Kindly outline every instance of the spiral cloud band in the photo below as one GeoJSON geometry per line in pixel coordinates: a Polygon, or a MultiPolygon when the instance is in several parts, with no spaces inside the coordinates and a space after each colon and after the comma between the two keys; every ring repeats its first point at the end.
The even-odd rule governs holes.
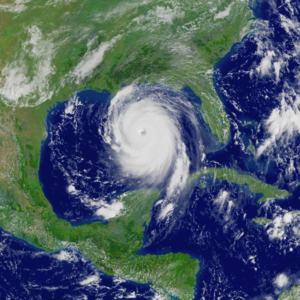
{"type": "Polygon", "coordinates": [[[59,104],[53,108],[47,119],[48,137],[43,147],[42,171],[39,175],[45,195],[50,199],[55,210],[74,224],[85,219],[92,220],[100,217],[105,220],[115,217],[121,213],[124,208],[122,202],[117,200],[120,195],[128,191],[143,188],[157,188],[160,192],[160,204],[155,207],[162,211],[161,218],[171,214],[172,210],[176,208],[189,174],[199,169],[202,155],[201,150],[203,134],[197,113],[199,109],[197,99],[187,91],[174,91],[169,87],[162,84],[142,84],[125,87],[111,99],[109,94],[90,91],[80,96],[76,94],[68,102],[59,104]]]}
{"type": "Polygon", "coordinates": [[[150,87],[146,85],[133,85],[125,88],[116,95],[112,100],[108,112],[107,120],[103,136],[104,141],[109,144],[115,152],[117,160],[123,171],[125,176],[137,178],[146,184],[157,186],[167,182],[167,195],[170,196],[182,188],[185,184],[189,174],[190,162],[189,158],[186,152],[186,146],[183,140],[182,132],[184,132],[180,120],[182,114],[184,113],[194,125],[197,131],[197,121],[193,111],[193,107],[190,102],[186,101],[181,93],[175,93],[171,96],[165,92],[169,88],[161,85],[155,85],[150,87]]]}

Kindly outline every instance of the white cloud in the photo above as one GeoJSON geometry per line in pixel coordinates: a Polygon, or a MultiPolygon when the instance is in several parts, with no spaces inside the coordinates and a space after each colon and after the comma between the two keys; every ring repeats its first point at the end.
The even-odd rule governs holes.
{"type": "Polygon", "coordinates": [[[234,202],[232,201],[228,201],[228,205],[226,214],[229,215],[230,215],[231,210],[234,205],[234,202]]]}
{"type": "Polygon", "coordinates": [[[117,286],[122,283],[126,282],[126,280],[118,276],[115,276],[113,279],[113,281],[116,285],[117,286]]]}
{"type": "Polygon", "coordinates": [[[92,275],[88,277],[84,280],[78,283],[81,285],[89,285],[89,284],[97,282],[98,283],[100,278],[97,274],[96,275],[92,275]]]}
{"type": "MultiPolygon", "coordinates": [[[[75,107],[84,105],[79,101],[79,98],[76,92],[71,97],[67,103],[65,109],[65,113],[68,115],[73,115],[75,112],[75,107]]],[[[68,191],[71,192],[72,192],[73,188],[74,189],[76,188],[72,185],[71,184],[68,188],[68,191]]]]}
{"type": "Polygon", "coordinates": [[[281,216],[277,217],[276,217],[273,222],[273,227],[268,229],[267,231],[267,235],[268,233],[270,239],[281,239],[284,235],[285,231],[284,227],[284,223],[281,221],[283,221],[281,216]]]}
{"type": "Polygon", "coordinates": [[[12,12],[19,13],[23,11],[27,8],[25,4],[31,1],[29,0],[17,0],[12,4],[0,4],[0,10],[2,10],[12,12]]]}
{"type": "MultiPolygon", "coordinates": [[[[222,212],[224,207],[225,202],[227,201],[229,197],[229,193],[226,191],[220,191],[217,197],[214,201],[217,206],[218,206],[219,210],[219,212],[222,212]]],[[[230,208],[228,208],[230,213],[231,206],[230,208]]]]}
{"type": "Polygon", "coordinates": [[[76,67],[74,71],[72,71],[72,75],[77,76],[75,77],[83,78],[91,74],[91,71],[100,64],[103,60],[105,52],[110,48],[110,43],[108,42],[104,42],[95,50],[91,52],[86,54],[83,59],[76,67]]]}
{"type": "MultiPolygon", "coordinates": [[[[289,225],[290,225],[293,219],[293,217],[291,213],[288,212],[283,215],[278,216],[274,219],[272,223],[268,224],[267,234],[268,234],[270,239],[284,239],[286,236],[286,232],[288,232],[289,225]]],[[[295,232],[296,230],[294,229],[294,234],[298,234],[295,232]]]]}
{"type": "Polygon", "coordinates": [[[273,66],[274,66],[275,73],[276,79],[276,83],[280,82],[279,81],[280,73],[281,65],[281,61],[277,62],[274,62],[273,66]]]}
{"type": "Polygon", "coordinates": [[[175,19],[182,18],[185,16],[185,12],[180,8],[175,7],[174,9],[167,7],[157,6],[156,8],[148,11],[146,16],[144,15],[139,16],[134,19],[133,18],[133,22],[138,24],[143,23],[143,27],[136,27],[140,30],[149,30],[152,32],[157,28],[161,26],[161,24],[173,24],[173,20],[175,19]],[[145,22],[143,21],[147,21],[145,26],[145,22]]]}
{"type": "Polygon", "coordinates": [[[67,191],[68,189],[68,192],[72,194],[76,194],[77,193],[76,189],[73,185],[69,185],[67,191]]]}
{"type": "Polygon", "coordinates": [[[259,156],[269,147],[276,144],[279,140],[281,138],[284,136],[284,141],[286,142],[290,141],[293,136],[295,132],[300,133],[300,121],[299,123],[300,116],[300,112],[299,108],[300,102],[300,97],[296,95],[296,101],[291,105],[287,104],[285,97],[289,97],[283,92],[280,107],[275,108],[272,112],[268,119],[265,121],[265,125],[270,136],[257,150],[257,155],[259,156]]]}
{"type": "Polygon", "coordinates": [[[283,221],[286,223],[290,223],[292,221],[293,217],[291,213],[286,213],[283,217],[283,221]]]}
{"type": "Polygon", "coordinates": [[[173,19],[178,18],[183,18],[185,14],[183,11],[175,9],[172,9],[168,7],[157,6],[155,11],[151,11],[149,12],[150,18],[155,16],[155,20],[160,23],[166,23],[171,24],[173,23],[173,19]]]}
{"type": "Polygon", "coordinates": [[[136,293],[134,291],[129,294],[125,296],[128,298],[136,298],[136,293]]]}
{"type": "Polygon", "coordinates": [[[56,6],[57,4],[61,4],[65,5],[72,2],[76,2],[76,0],[48,0],[45,5],[51,5],[56,6]]]}
{"type": "Polygon", "coordinates": [[[294,22],[290,19],[285,17],[284,15],[280,14],[279,14],[281,21],[281,25],[286,31],[286,32],[290,34],[291,32],[292,31],[297,30],[297,26],[296,26],[295,22],[294,22]]]}
{"type": "Polygon", "coordinates": [[[277,287],[281,288],[287,286],[289,282],[288,278],[284,273],[280,273],[282,274],[277,275],[274,281],[274,282],[277,286],[277,287]]]}
{"type": "Polygon", "coordinates": [[[122,202],[116,201],[111,204],[104,204],[101,208],[97,209],[96,213],[94,213],[98,216],[101,216],[106,220],[113,218],[119,215],[124,206],[122,202]]]}
{"type": "Polygon", "coordinates": [[[257,72],[262,76],[269,75],[272,68],[272,60],[275,55],[275,52],[273,51],[267,51],[267,52],[264,58],[263,57],[260,64],[257,68],[257,72]]]}
{"type": "Polygon", "coordinates": [[[175,206],[171,203],[170,203],[164,207],[161,212],[158,218],[160,220],[164,219],[165,217],[173,211],[174,207],[175,206]]]}
{"type": "Polygon", "coordinates": [[[72,72],[71,70],[70,76],[75,77],[76,79],[76,83],[79,84],[81,79],[82,79],[92,74],[93,70],[100,64],[102,63],[106,51],[108,51],[121,37],[121,35],[117,35],[119,36],[114,37],[111,41],[102,43],[100,45],[98,48],[91,51],[88,51],[83,58],[75,68],[72,72]]]}
{"type": "Polygon", "coordinates": [[[188,178],[190,163],[189,159],[186,153],[186,147],[184,143],[180,143],[179,146],[179,153],[175,163],[175,168],[170,181],[167,191],[168,196],[172,195],[176,189],[181,188],[186,184],[188,178]]]}
{"type": "Polygon", "coordinates": [[[59,254],[54,254],[53,256],[57,259],[61,261],[76,262],[78,261],[78,259],[75,253],[73,252],[68,251],[64,250],[63,250],[58,253],[59,254]]]}
{"type": "Polygon", "coordinates": [[[225,10],[218,13],[214,16],[214,20],[225,18],[225,17],[229,16],[231,8],[233,4],[232,2],[225,10]]]}
{"type": "Polygon", "coordinates": [[[153,296],[152,300],[165,300],[167,299],[158,293],[155,293],[154,298],[153,296]]]}
{"type": "Polygon", "coordinates": [[[171,99],[161,93],[161,86],[154,87],[144,86],[129,86],[123,89],[111,100],[111,104],[108,111],[108,119],[103,133],[99,131],[105,141],[113,149],[124,174],[143,180],[144,183],[157,185],[164,182],[169,172],[173,172],[167,189],[167,198],[181,190],[185,184],[188,177],[189,168],[190,164],[185,145],[181,137],[179,124],[177,118],[184,110],[190,119],[195,125],[195,132],[197,132],[196,121],[192,108],[182,101],[184,95],[171,99]],[[154,97],[153,93],[156,89],[158,90],[154,97]]]}
{"type": "Polygon", "coordinates": [[[156,206],[157,206],[163,202],[163,200],[160,200],[156,202],[155,205],[156,206]]]}
{"type": "Polygon", "coordinates": [[[48,77],[55,72],[51,62],[52,60],[54,46],[50,40],[43,39],[42,33],[38,27],[34,25],[28,29],[30,39],[23,43],[23,52],[20,56],[20,59],[6,65],[2,71],[2,78],[0,78],[4,83],[0,89],[0,94],[3,101],[6,105],[19,106],[30,106],[30,100],[35,99],[38,94],[40,99],[34,104],[37,105],[51,98],[54,92],[50,90],[48,84],[48,77]],[[24,57],[27,53],[33,61],[33,76],[30,78],[24,57]]]}
{"type": "Polygon", "coordinates": [[[128,2],[126,3],[124,2],[114,7],[113,8],[111,4],[108,8],[111,9],[105,12],[97,13],[95,15],[95,21],[101,22],[113,19],[114,18],[119,18],[129,11],[137,8],[141,6],[146,6],[147,4],[152,2],[152,0],[143,0],[145,1],[133,2],[128,2]]]}

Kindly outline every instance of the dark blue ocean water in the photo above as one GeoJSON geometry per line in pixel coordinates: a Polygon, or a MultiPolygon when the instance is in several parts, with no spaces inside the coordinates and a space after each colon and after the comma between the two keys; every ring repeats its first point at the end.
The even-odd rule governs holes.
{"type": "MultiPolygon", "coordinates": [[[[109,93],[98,93],[94,91],[84,91],[77,94],[78,104],[74,106],[72,113],[68,113],[68,107],[74,102],[66,101],[58,104],[49,111],[46,121],[46,126],[48,133],[48,138],[42,143],[39,177],[45,196],[50,202],[57,216],[69,221],[74,225],[99,221],[99,217],[95,215],[95,211],[101,201],[109,203],[123,193],[130,190],[136,190],[140,188],[153,188],[141,182],[140,178],[132,178],[124,175],[110,145],[105,142],[101,134],[105,129],[111,97],[109,93]],[[69,191],[71,185],[73,190],[69,191]]],[[[197,126],[203,129],[196,132],[194,126],[183,110],[178,117],[179,125],[182,133],[182,139],[186,146],[186,151],[190,161],[190,173],[198,171],[201,158],[198,140],[203,142],[203,151],[207,152],[211,149],[215,149],[218,145],[216,138],[213,138],[200,113],[201,100],[187,87],[180,92],[184,92],[186,99],[194,105],[198,120],[197,126]]],[[[167,88],[163,85],[155,84],[153,85],[141,85],[141,89],[146,90],[144,97],[149,97],[153,94],[152,87],[165,99],[169,99],[172,106],[179,94],[167,88]]],[[[153,187],[159,188],[163,199],[168,181],[168,177],[161,185],[153,187]]]]}
{"type": "Polygon", "coordinates": [[[300,209],[299,170],[299,130],[289,121],[294,113],[299,119],[297,102],[299,65],[298,57],[299,35],[299,1],[258,1],[254,9],[258,22],[256,31],[244,38],[242,43],[234,45],[231,51],[216,65],[214,75],[214,84],[231,124],[229,143],[223,149],[207,154],[205,163],[207,167],[226,167],[234,169],[243,174],[250,172],[265,182],[287,190],[293,194],[289,199],[272,201],[264,205],[256,203],[262,195],[255,195],[248,190],[247,186],[239,186],[226,182],[215,181],[210,177],[201,180],[208,186],[203,190],[198,183],[190,187],[189,206],[184,216],[180,218],[179,207],[178,213],[173,215],[178,225],[171,231],[162,224],[157,224],[153,219],[148,229],[142,252],[158,253],[168,251],[178,251],[190,253],[202,261],[203,267],[197,279],[198,283],[195,299],[268,299],[276,299],[283,290],[298,284],[300,267],[299,234],[299,219],[294,219],[289,223],[284,217],[288,211],[300,209]],[[257,150],[272,134],[266,121],[276,107],[279,111],[279,121],[275,124],[282,132],[281,136],[277,135],[275,143],[257,158],[248,148],[250,140],[257,150]],[[278,218],[276,222],[264,228],[254,224],[251,220],[256,217],[278,218]],[[270,51],[275,52],[265,75],[257,69],[270,51]],[[281,273],[289,279],[283,287],[276,284],[276,278],[281,273]],[[281,66],[278,80],[273,62],[280,62],[281,66]],[[155,241],[151,243],[146,242],[155,234],[155,241]],[[287,107],[281,107],[283,96],[287,107]],[[288,127],[282,126],[285,121],[288,127]],[[290,126],[294,129],[289,133],[290,126]]]}
{"type": "MultiPolygon", "coordinates": [[[[300,222],[298,218],[288,219],[287,211],[300,209],[299,162],[299,132],[295,124],[291,135],[282,128],[283,135],[276,137],[276,142],[257,158],[248,148],[250,140],[257,151],[272,134],[266,121],[275,109],[279,110],[279,116],[283,121],[287,110],[282,107],[282,97],[297,117],[297,103],[299,64],[298,58],[300,5],[299,1],[284,2],[284,1],[255,1],[254,12],[258,22],[256,30],[245,37],[241,43],[234,45],[232,49],[215,67],[214,84],[231,124],[228,144],[221,148],[213,138],[199,116],[199,126],[203,127],[206,158],[201,167],[229,167],[243,174],[250,172],[266,183],[276,185],[293,193],[287,200],[271,200],[266,204],[258,204],[261,194],[253,194],[246,185],[241,186],[225,181],[216,180],[211,176],[207,175],[187,186],[177,201],[173,214],[165,221],[158,222],[155,217],[159,212],[159,206],[153,207],[153,216],[144,236],[144,245],[139,254],[178,252],[188,253],[201,261],[194,299],[276,299],[281,292],[298,283],[300,275],[300,222]],[[276,222],[263,227],[251,222],[256,217],[276,218],[276,222]],[[262,72],[261,62],[272,50],[270,65],[262,72]],[[283,286],[276,284],[278,274],[285,274],[289,281],[283,286]],[[279,77],[275,71],[274,62],[280,63],[279,77]],[[200,183],[205,183],[206,187],[202,188],[200,183]]],[[[79,95],[87,105],[94,104],[92,109],[79,108],[71,119],[63,118],[61,113],[65,108],[65,103],[58,104],[50,113],[47,120],[48,131],[54,142],[63,142],[67,152],[60,152],[46,140],[42,146],[41,164],[39,175],[45,193],[58,217],[65,218],[75,224],[94,221],[91,210],[82,201],[72,202],[66,186],[73,184],[79,172],[86,170],[97,177],[102,176],[116,181],[114,186],[100,186],[86,178],[77,182],[76,190],[83,186],[89,186],[89,197],[97,198],[99,193],[118,194],[125,190],[138,187],[137,182],[118,179],[117,166],[112,172],[107,163],[107,156],[99,157],[97,150],[105,146],[100,141],[96,141],[98,126],[93,126],[107,107],[110,95],[85,92],[79,95]],[[79,153],[88,153],[90,161],[81,163],[79,153]],[[51,151],[59,160],[60,164],[55,164],[51,158],[51,151]],[[62,122],[69,131],[60,130],[62,122]],[[89,124],[79,121],[89,119],[89,124]]],[[[33,299],[64,299],[84,299],[84,293],[90,293],[88,299],[111,299],[119,292],[111,277],[101,274],[88,262],[82,262],[80,253],[71,254],[78,258],[70,262],[60,261],[57,257],[35,249],[1,231],[1,251],[0,262],[2,266],[1,280],[5,283],[1,286],[3,295],[12,294],[11,299],[24,299],[23,295],[33,299]],[[84,287],[78,283],[97,271],[103,279],[99,286],[84,287]],[[59,289],[48,289],[59,284],[59,289]],[[49,287],[42,290],[41,286],[49,287]]],[[[142,300],[154,295],[150,287],[125,282],[127,292],[136,290],[142,300]]],[[[282,121],[277,126],[282,127],[282,121]]],[[[110,149],[104,149],[106,154],[110,149]]]]}
{"type": "Polygon", "coordinates": [[[22,300],[26,299],[30,300],[67,299],[73,300],[98,299],[128,299],[132,298],[141,299],[153,299],[155,296],[155,291],[147,284],[138,284],[116,277],[106,275],[98,269],[82,255],[73,249],[67,249],[58,253],[50,253],[38,249],[0,229],[0,266],[1,270],[0,299],[7,300],[22,300]]]}

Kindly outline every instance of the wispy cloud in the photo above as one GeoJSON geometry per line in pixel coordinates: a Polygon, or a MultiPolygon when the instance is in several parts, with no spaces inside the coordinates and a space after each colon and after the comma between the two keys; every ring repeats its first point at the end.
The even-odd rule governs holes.
{"type": "Polygon", "coordinates": [[[29,0],[16,0],[14,3],[10,4],[0,4],[0,10],[2,10],[12,12],[19,13],[25,10],[28,7],[25,4],[31,1],[29,0]]]}
{"type": "Polygon", "coordinates": [[[121,37],[121,35],[117,35],[119,36],[114,37],[111,41],[102,43],[100,45],[98,48],[87,52],[83,58],[75,68],[75,69],[71,71],[70,76],[76,78],[76,83],[79,84],[82,79],[90,75],[92,75],[93,70],[99,65],[102,63],[106,51],[108,51],[121,37]]]}
{"type": "Polygon", "coordinates": [[[280,142],[289,142],[293,137],[295,133],[300,133],[300,121],[299,123],[300,116],[300,112],[299,108],[300,104],[300,97],[296,94],[296,99],[294,103],[292,99],[289,99],[289,105],[285,98],[291,98],[287,94],[283,93],[280,106],[274,109],[269,117],[265,122],[265,126],[270,136],[257,150],[257,155],[260,156],[268,147],[273,146],[280,142]]]}
{"type": "Polygon", "coordinates": [[[6,65],[2,71],[1,81],[4,83],[0,89],[0,95],[5,104],[15,106],[30,106],[30,100],[38,95],[39,95],[39,99],[35,105],[37,105],[52,97],[54,91],[49,89],[48,78],[50,75],[54,73],[54,68],[51,62],[53,56],[54,46],[51,40],[44,39],[42,33],[38,27],[34,25],[28,29],[29,39],[22,44],[22,51],[19,59],[11,63],[6,65]],[[30,76],[25,58],[28,57],[33,60],[33,75],[30,76]]]}

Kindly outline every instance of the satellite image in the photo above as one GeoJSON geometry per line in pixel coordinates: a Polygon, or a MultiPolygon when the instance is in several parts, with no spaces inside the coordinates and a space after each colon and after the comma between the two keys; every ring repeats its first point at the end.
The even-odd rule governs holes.
{"type": "Polygon", "coordinates": [[[0,0],[0,300],[92,300],[121,299],[182,300],[300,300],[300,0],[0,0]]]}

